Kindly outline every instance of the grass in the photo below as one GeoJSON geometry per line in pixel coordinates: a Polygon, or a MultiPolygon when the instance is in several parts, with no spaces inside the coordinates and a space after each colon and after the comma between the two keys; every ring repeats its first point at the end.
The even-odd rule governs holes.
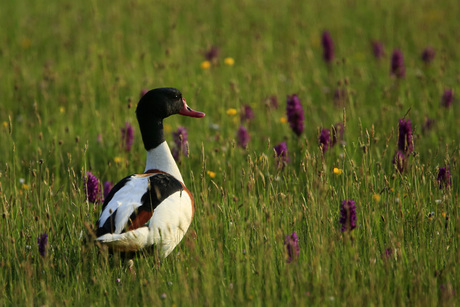
{"type": "Polygon", "coordinates": [[[449,109],[439,106],[444,89],[458,90],[459,64],[458,4],[452,0],[437,3],[430,1],[368,1],[364,4],[356,1],[235,1],[161,1],[128,1],[61,1],[55,4],[42,1],[5,1],[0,12],[0,122],[0,190],[2,221],[0,225],[0,305],[114,305],[118,304],[182,306],[195,305],[317,306],[332,305],[427,306],[459,304],[459,199],[460,111],[458,97],[449,109]],[[182,124],[189,132],[190,158],[183,157],[179,166],[187,185],[196,198],[196,216],[184,240],[166,260],[141,255],[133,260],[135,275],[118,255],[109,255],[92,243],[91,229],[98,217],[100,205],[86,202],[83,188],[85,172],[90,171],[103,181],[116,181],[129,174],[142,171],[146,160],[139,131],[135,129],[135,144],[130,152],[123,151],[120,130],[128,121],[137,128],[134,111],[141,89],[174,85],[181,90],[192,108],[208,113],[202,120],[176,117],[167,118],[167,139],[182,124]],[[398,119],[405,117],[413,123],[415,151],[401,175],[391,163],[398,144],[398,119]],[[285,116],[285,96],[297,93],[305,111],[306,129],[299,138],[280,119],[285,116]],[[239,115],[227,115],[228,108],[240,110],[248,103],[257,115],[245,125],[252,137],[247,149],[238,148],[235,136],[240,123],[239,115]],[[318,144],[319,130],[331,127],[339,121],[345,124],[344,146],[336,145],[323,154],[318,144]],[[358,227],[351,232],[340,232],[339,205],[346,199],[355,199],[358,227]],[[407,71],[404,80],[390,76],[390,56],[395,47],[403,52],[407,71]],[[334,41],[336,58],[329,66],[322,60],[321,33],[328,29],[334,41]],[[299,238],[300,256],[288,264],[284,238],[295,231],[299,238]],[[282,169],[278,168],[272,146],[286,140],[291,161],[282,169]],[[452,187],[440,189],[437,180],[438,167],[450,165],[452,187]],[[221,52],[208,70],[202,70],[203,53],[216,45],[221,52]],[[375,60],[369,43],[379,39],[385,46],[386,56],[375,60]],[[427,66],[419,57],[426,46],[434,46],[437,57],[427,66]],[[45,257],[40,256],[36,237],[48,233],[45,257]],[[348,93],[341,107],[333,101],[337,87],[348,93]],[[281,107],[277,109],[267,107],[267,98],[275,95],[281,107]],[[435,121],[431,129],[423,129],[427,117],[435,121]],[[234,57],[234,66],[224,65],[224,57],[234,57]],[[339,175],[333,172],[334,167],[344,171],[339,175]]]}

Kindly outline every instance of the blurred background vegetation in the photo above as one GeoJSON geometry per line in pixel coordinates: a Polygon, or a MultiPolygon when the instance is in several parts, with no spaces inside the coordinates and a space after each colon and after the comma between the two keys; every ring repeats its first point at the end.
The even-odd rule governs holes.
{"type": "Polygon", "coordinates": [[[460,122],[457,90],[460,79],[458,18],[460,7],[456,1],[273,1],[269,0],[223,1],[17,1],[5,0],[0,8],[0,190],[2,218],[0,229],[0,305],[122,304],[207,305],[448,305],[458,303],[459,272],[458,229],[460,225],[458,191],[460,122]],[[135,258],[135,276],[116,255],[111,257],[91,244],[91,226],[96,220],[101,206],[86,201],[83,189],[85,172],[90,171],[102,181],[115,182],[129,174],[143,171],[145,155],[134,113],[141,90],[166,86],[179,87],[190,106],[207,114],[202,120],[174,117],[166,119],[167,141],[179,125],[187,127],[191,157],[181,159],[179,167],[197,202],[196,215],[188,234],[170,257],[160,262],[155,257],[135,258]],[[401,175],[391,161],[397,148],[398,120],[405,117],[413,122],[415,150],[409,161],[410,167],[401,175]],[[305,132],[298,138],[286,122],[286,96],[296,93],[305,112],[305,132]],[[355,199],[359,226],[352,232],[340,233],[339,206],[344,199],[355,199]],[[344,143],[323,153],[318,143],[319,132],[341,122],[345,125],[344,143]],[[284,237],[296,231],[301,251],[297,260],[287,264],[284,237]],[[394,48],[402,51],[406,70],[405,78],[390,76],[390,59],[394,48]],[[283,170],[278,168],[272,147],[284,140],[288,144],[290,161],[283,170]],[[320,35],[328,30],[333,40],[335,57],[331,64],[324,61],[320,35]],[[136,128],[133,150],[124,152],[121,131],[127,121],[136,128]],[[437,181],[438,167],[450,165],[453,185],[441,190],[437,181]],[[246,149],[238,147],[237,129],[243,124],[252,138],[246,149]],[[38,253],[37,236],[48,233],[47,256],[38,253]],[[450,88],[455,94],[450,108],[441,106],[442,94],[450,88]],[[382,42],[385,54],[378,60],[372,52],[372,41],[382,42]],[[437,52],[430,64],[422,61],[422,53],[429,45],[437,52]],[[242,123],[240,115],[247,104],[254,110],[255,118],[242,123]],[[210,50],[217,52],[211,59],[205,59],[210,50]],[[276,99],[278,109],[270,104],[276,99]]]}

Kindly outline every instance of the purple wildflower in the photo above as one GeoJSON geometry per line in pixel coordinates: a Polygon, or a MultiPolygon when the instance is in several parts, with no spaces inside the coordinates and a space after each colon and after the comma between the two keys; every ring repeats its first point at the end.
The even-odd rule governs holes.
{"type": "Polygon", "coordinates": [[[422,53],[421,58],[426,64],[429,64],[435,57],[436,53],[433,47],[426,47],[422,53]]]}
{"type": "Polygon", "coordinates": [[[281,143],[275,146],[274,148],[275,152],[275,156],[277,160],[277,162],[278,168],[281,164],[283,166],[289,162],[288,149],[286,142],[281,142],[281,143]]]}
{"type": "Polygon", "coordinates": [[[446,284],[441,284],[439,287],[440,294],[441,298],[442,299],[440,300],[445,302],[452,299],[456,294],[456,293],[452,284],[448,283],[446,284]]]}
{"type": "Polygon", "coordinates": [[[373,41],[372,43],[372,47],[374,56],[378,59],[382,58],[385,54],[384,48],[383,44],[379,41],[373,41]]]}
{"type": "Polygon", "coordinates": [[[407,161],[406,157],[408,153],[412,153],[414,149],[413,140],[411,120],[399,119],[399,124],[398,148],[398,149],[393,158],[393,163],[396,167],[396,168],[401,174],[407,166],[407,161]]]}
{"type": "Polygon", "coordinates": [[[91,172],[87,172],[85,187],[85,194],[88,201],[92,203],[96,203],[101,201],[101,193],[99,185],[99,181],[96,176],[94,176],[91,172]]]}
{"type": "Polygon", "coordinates": [[[390,74],[395,76],[398,78],[404,78],[405,76],[405,71],[404,58],[402,53],[399,49],[395,49],[393,52],[391,59],[391,69],[390,74]]]}
{"type": "Polygon", "coordinates": [[[425,117],[425,121],[422,127],[422,132],[425,133],[430,130],[431,130],[432,127],[434,123],[434,120],[431,119],[426,116],[425,117]]]}
{"type": "Polygon", "coordinates": [[[345,129],[343,123],[339,122],[334,126],[332,136],[332,141],[331,145],[334,146],[337,142],[341,142],[343,141],[344,129],[345,129]]]}
{"type": "Polygon", "coordinates": [[[304,113],[300,100],[296,94],[294,94],[290,96],[287,96],[287,105],[286,109],[287,115],[287,119],[290,124],[291,129],[292,129],[297,136],[301,135],[304,129],[304,113]]]}
{"type": "Polygon", "coordinates": [[[452,182],[451,181],[451,176],[449,166],[445,166],[447,167],[439,167],[438,171],[438,175],[437,180],[439,184],[439,188],[447,187],[451,186],[452,182]]]}
{"type": "Polygon", "coordinates": [[[273,95],[268,98],[269,102],[269,104],[270,108],[277,109],[278,109],[279,105],[278,100],[276,96],[277,95],[273,95]]]}
{"type": "Polygon", "coordinates": [[[134,131],[132,126],[129,122],[125,122],[125,127],[123,128],[121,128],[122,138],[123,144],[124,142],[124,148],[126,152],[130,151],[133,143],[134,137],[134,131]]]}
{"type": "Polygon", "coordinates": [[[287,263],[289,263],[293,260],[298,258],[300,250],[299,248],[298,237],[295,231],[291,234],[286,236],[284,242],[285,247],[286,245],[287,255],[287,263]]]}
{"type": "Polygon", "coordinates": [[[212,46],[209,50],[204,53],[204,58],[205,56],[206,60],[211,61],[215,60],[218,56],[220,52],[219,48],[215,46],[212,46]]]}
{"type": "Polygon", "coordinates": [[[441,104],[442,106],[447,108],[451,106],[452,102],[453,102],[454,94],[452,89],[446,89],[443,94],[442,98],[441,99],[441,104]]]}
{"type": "Polygon", "coordinates": [[[340,217],[341,231],[343,232],[347,230],[352,231],[356,226],[357,217],[356,216],[356,210],[355,201],[351,200],[346,200],[342,202],[340,209],[340,217]]]}
{"type": "Polygon", "coordinates": [[[385,258],[387,259],[391,258],[393,254],[393,250],[391,248],[387,248],[385,251],[385,258]]]}
{"type": "Polygon", "coordinates": [[[325,153],[329,147],[330,143],[330,130],[328,129],[322,129],[319,138],[319,143],[323,153],[325,153]]]}
{"type": "Polygon", "coordinates": [[[347,95],[348,97],[347,92],[345,88],[337,88],[334,93],[334,101],[336,105],[340,107],[345,106],[347,95]]]}
{"type": "Polygon", "coordinates": [[[38,247],[39,252],[42,257],[45,257],[46,253],[46,248],[48,235],[46,233],[42,233],[37,239],[38,247]]]}
{"type": "Polygon", "coordinates": [[[149,90],[145,88],[141,90],[140,94],[140,98],[142,98],[149,90]]]}
{"type": "Polygon", "coordinates": [[[243,110],[240,116],[241,121],[249,121],[253,119],[254,117],[254,112],[252,108],[248,105],[245,105],[243,108],[243,110]]]}
{"type": "Polygon", "coordinates": [[[329,32],[328,31],[324,31],[322,35],[323,56],[323,57],[326,62],[327,63],[331,63],[334,58],[334,45],[331,37],[329,32]]]}
{"type": "Polygon", "coordinates": [[[177,131],[173,133],[173,141],[174,139],[175,146],[172,151],[173,156],[176,161],[179,161],[180,157],[180,152],[182,152],[187,158],[189,154],[188,151],[187,141],[188,143],[188,135],[187,131],[185,127],[178,127],[177,131]]]}
{"type": "Polygon", "coordinates": [[[403,152],[404,153],[413,152],[414,148],[413,147],[413,143],[412,128],[411,121],[409,120],[400,119],[399,122],[399,129],[398,146],[398,150],[403,152]]]}
{"type": "Polygon", "coordinates": [[[108,195],[113,187],[113,186],[112,182],[108,181],[105,181],[103,187],[104,200],[105,199],[106,199],[108,195]]]}
{"type": "Polygon", "coordinates": [[[173,147],[171,150],[171,152],[173,156],[173,157],[176,162],[179,161],[180,157],[180,149],[176,148],[178,147],[173,147]]]}
{"type": "Polygon", "coordinates": [[[395,154],[392,162],[396,167],[397,170],[401,173],[403,172],[407,163],[405,155],[403,151],[398,150],[395,154]]]}
{"type": "Polygon", "coordinates": [[[237,132],[237,141],[238,145],[242,147],[242,148],[246,148],[250,140],[250,136],[247,130],[244,126],[240,126],[237,132]]]}

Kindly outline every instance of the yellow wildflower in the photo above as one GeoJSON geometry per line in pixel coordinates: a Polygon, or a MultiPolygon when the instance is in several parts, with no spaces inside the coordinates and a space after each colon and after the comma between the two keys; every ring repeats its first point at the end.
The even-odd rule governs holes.
{"type": "Polygon", "coordinates": [[[378,193],[374,194],[373,195],[372,197],[375,202],[379,202],[381,198],[380,194],[376,194],[378,193]]]}
{"type": "Polygon", "coordinates": [[[121,163],[123,160],[123,158],[118,156],[114,157],[114,162],[117,163],[121,163]]]}
{"type": "Polygon", "coordinates": [[[280,122],[284,124],[285,123],[287,123],[287,118],[285,117],[281,117],[280,120],[280,122]]]}
{"type": "Polygon", "coordinates": [[[259,157],[259,161],[262,162],[268,162],[268,159],[267,154],[266,156],[263,152],[259,157]]]}
{"type": "Polygon", "coordinates": [[[429,221],[433,221],[432,220],[435,214],[433,213],[435,212],[431,212],[430,214],[429,212],[428,219],[429,221]]]}
{"type": "Polygon", "coordinates": [[[209,171],[208,169],[207,173],[210,178],[214,178],[216,175],[216,173],[212,171],[209,171]]]}
{"type": "Polygon", "coordinates": [[[201,64],[201,68],[205,70],[209,69],[211,65],[211,62],[209,61],[203,61],[201,64]]]}
{"type": "Polygon", "coordinates": [[[227,108],[226,114],[232,116],[233,116],[237,114],[237,110],[234,108],[229,108],[228,110],[227,108]]]}
{"type": "Polygon", "coordinates": [[[172,126],[169,124],[165,123],[164,125],[164,129],[166,133],[170,133],[172,130],[172,126]]]}
{"type": "Polygon", "coordinates": [[[233,66],[235,61],[234,60],[232,57],[226,57],[224,60],[224,64],[228,66],[233,66]]]}
{"type": "Polygon", "coordinates": [[[319,47],[321,46],[321,42],[320,37],[319,35],[311,35],[310,38],[310,43],[312,47],[319,47]]]}
{"type": "Polygon", "coordinates": [[[337,175],[341,175],[343,172],[343,170],[338,168],[333,168],[333,173],[337,175]]]}
{"type": "Polygon", "coordinates": [[[61,106],[59,109],[60,113],[65,113],[65,108],[61,106]]]}
{"type": "Polygon", "coordinates": [[[23,184],[22,187],[24,190],[28,190],[29,189],[29,185],[27,184],[23,184]]]}
{"type": "Polygon", "coordinates": [[[442,212],[441,214],[443,218],[446,218],[446,212],[442,212]]]}
{"type": "Polygon", "coordinates": [[[21,47],[24,49],[29,49],[31,46],[31,40],[28,38],[23,38],[21,41],[21,47]]]}
{"type": "Polygon", "coordinates": [[[8,126],[8,122],[7,121],[3,121],[2,125],[3,125],[4,128],[7,128],[8,126]]]}

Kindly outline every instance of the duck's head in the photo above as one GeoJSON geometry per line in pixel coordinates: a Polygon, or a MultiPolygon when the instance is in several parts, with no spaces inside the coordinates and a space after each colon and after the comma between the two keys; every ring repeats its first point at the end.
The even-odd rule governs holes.
{"type": "Polygon", "coordinates": [[[142,119],[144,116],[147,120],[158,119],[163,119],[171,115],[178,114],[186,116],[201,118],[205,116],[204,113],[192,110],[187,104],[185,99],[182,97],[182,93],[177,89],[173,88],[158,88],[149,91],[142,97],[138,104],[136,112],[138,119],[142,119]]]}
{"type": "Polygon", "coordinates": [[[199,112],[192,109],[188,106],[180,91],[174,88],[158,88],[149,91],[141,98],[136,109],[136,113],[143,139],[145,148],[148,150],[155,147],[164,141],[162,121],[163,119],[175,114],[198,118],[204,117],[206,113],[199,112]]]}

